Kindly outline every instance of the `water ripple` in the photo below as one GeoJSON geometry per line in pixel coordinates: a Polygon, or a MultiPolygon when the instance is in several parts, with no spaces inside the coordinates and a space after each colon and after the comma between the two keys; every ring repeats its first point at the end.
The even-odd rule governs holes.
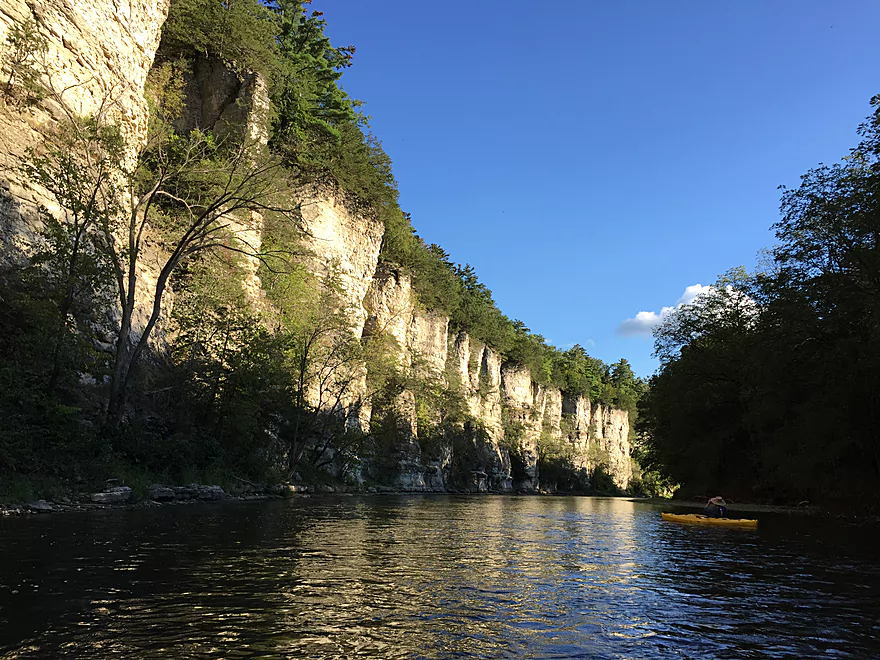
{"type": "Polygon", "coordinates": [[[603,498],[376,497],[171,508],[10,520],[0,526],[0,656],[11,658],[778,658],[807,657],[864,658],[880,656],[880,571],[875,562],[876,542],[862,532],[781,517],[762,519],[760,531],[705,529],[660,522],[658,511],[650,506],[603,498]]]}

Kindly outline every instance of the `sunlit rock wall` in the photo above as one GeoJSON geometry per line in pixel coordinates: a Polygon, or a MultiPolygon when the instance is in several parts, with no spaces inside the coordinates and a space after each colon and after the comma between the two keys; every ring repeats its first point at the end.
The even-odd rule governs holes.
{"type": "Polygon", "coordinates": [[[65,108],[84,116],[104,112],[120,125],[125,135],[134,143],[144,137],[147,123],[147,107],[143,97],[143,87],[157,48],[168,9],[169,0],[132,0],[122,3],[101,1],[85,2],[74,0],[0,0],[0,43],[4,43],[11,28],[32,19],[49,46],[44,59],[36,65],[49,73],[44,80],[56,93],[35,104],[15,104],[6,100],[0,101],[0,176],[5,198],[0,213],[0,255],[9,260],[27,252],[36,226],[35,205],[42,204],[57,214],[61,212],[57,205],[44,191],[18,176],[14,168],[29,147],[38,148],[47,134],[53,131],[65,116],[65,108]]]}
{"type": "MultiPolygon", "coordinates": [[[[98,115],[119,126],[133,152],[146,136],[148,109],[143,93],[145,82],[159,44],[162,25],[167,15],[169,0],[136,0],[120,3],[61,0],[57,2],[0,0],[0,42],[4,42],[11,27],[32,19],[48,46],[44,55],[33,66],[44,73],[42,83],[49,91],[41,101],[17,103],[9,97],[0,101],[0,175],[3,198],[0,208],[0,261],[21,263],[30,252],[40,226],[36,209],[41,204],[57,217],[63,218],[65,212],[46,191],[18,174],[16,168],[29,148],[39,151],[45,138],[56,131],[69,114],[82,117],[98,115]]],[[[138,268],[137,298],[139,302],[133,321],[133,340],[137,339],[148,318],[158,273],[160,255],[153,242],[148,241],[138,268]]],[[[111,323],[117,312],[108,307],[107,324],[111,323]]],[[[172,301],[168,295],[165,318],[172,301]]]]}
{"type": "Polygon", "coordinates": [[[367,315],[364,304],[375,274],[384,230],[383,224],[367,211],[359,211],[347,203],[342,196],[321,188],[313,187],[298,191],[304,228],[306,232],[305,248],[309,253],[308,260],[316,274],[337,278],[343,303],[351,314],[351,330],[357,337],[363,333],[367,315]]]}
{"type": "Polygon", "coordinates": [[[632,476],[632,468],[629,456],[631,447],[628,439],[629,431],[628,412],[599,404],[592,406],[592,415],[595,432],[594,440],[599,450],[607,455],[609,463],[610,474],[619,486],[625,487],[628,483],[632,476]]]}

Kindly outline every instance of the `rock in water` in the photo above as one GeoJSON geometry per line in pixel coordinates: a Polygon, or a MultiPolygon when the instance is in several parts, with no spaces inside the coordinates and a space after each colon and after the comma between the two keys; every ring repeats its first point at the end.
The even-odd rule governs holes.
{"type": "Polygon", "coordinates": [[[52,504],[44,500],[36,500],[38,501],[31,502],[26,505],[27,509],[31,511],[38,512],[50,512],[54,510],[54,508],[52,504]]]}
{"type": "Polygon", "coordinates": [[[175,499],[175,493],[173,489],[161,484],[153,484],[148,489],[147,495],[150,500],[160,502],[171,501],[175,499]]]}
{"type": "Polygon", "coordinates": [[[94,493],[90,496],[93,502],[104,504],[116,504],[128,502],[132,496],[132,491],[130,487],[124,486],[111,488],[104,492],[94,493]]]}

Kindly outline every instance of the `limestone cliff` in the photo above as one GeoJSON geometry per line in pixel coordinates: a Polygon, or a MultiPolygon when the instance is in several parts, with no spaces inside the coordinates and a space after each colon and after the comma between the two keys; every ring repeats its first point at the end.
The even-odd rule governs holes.
{"type": "MultiPolygon", "coordinates": [[[[457,393],[472,423],[454,443],[446,434],[428,438],[427,427],[436,420],[419,418],[418,392],[405,388],[389,402],[375,403],[368,398],[369,376],[364,372],[342,404],[366,429],[393,410],[397,431],[390,478],[400,488],[418,491],[442,491],[452,488],[471,491],[534,491],[554,486],[539,471],[539,458],[551,451],[570,467],[586,475],[602,464],[619,487],[626,487],[630,477],[627,413],[577,397],[570,397],[556,388],[537,384],[525,366],[504,362],[498,352],[450,325],[449,317],[421,307],[408,276],[379,260],[384,228],[374,216],[329,188],[314,187],[295,190],[305,232],[303,261],[318,276],[332,276],[339,286],[340,304],[349,312],[351,335],[363,337],[390,336],[396,364],[419,379],[457,393]]],[[[142,90],[159,44],[169,0],[129,0],[123,3],[28,0],[0,0],[0,41],[13,25],[32,19],[49,46],[44,59],[50,85],[75,112],[85,115],[106,110],[134,143],[145,136],[147,112],[142,90]]],[[[51,95],[36,104],[0,106],[0,164],[3,168],[4,193],[0,213],[0,253],[6,261],[24,256],[36,222],[34,208],[41,203],[58,215],[63,213],[43,191],[14,173],[16,159],[40,142],[63,119],[64,109],[51,95]]],[[[266,141],[268,102],[265,86],[258,76],[235,74],[215,60],[200,58],[185,83],[186,107],[179,129],[203,128],[222,133],[244,126],[251,138],[266,141]]],[[[257,247],[262,239],[261,217],[238,219],[249,242],[257,247]]],[[[255,301],[262,297],[255,261],[245,282],[255,301]]],[[[152,275],[148,266],[141,275],[149,291],[152,275]]]]}
{"type": "MultiPolygon", "coordinates": [[[[47,47],[38,57],[34,67],[41,71],[41,83],[47,91],[37,102],[15,104],[5,97],[0,104],[0,263],[21,262],[29,254],[39,223],[37,209],[41,205],[59,218],[64,212],[46,191],[16,173],[22,156],[30,149],[39,150],[42,143],[72,113],[79,116],[103,116],[118,126],[130,145],[137,146],[146,137],[148,110],[144,95],[145,81],[153,63],[170,0],[130,0],[124,3],[26,0],[1,0],[0,5],[0,43],[4,42],[11,29],[32,21],[47,47]]],[[[145,251],[151,255],[137,264],[138,299],[144,301],[133,319],[133,338],[137,338],[147,321],[149,304],[155,289],[158,270],[153,246],[148,244],[145,251]]],[[[108,320],[114,316],[114,311],[108,310],[108,320]]]]}
{"type": "MultiPolygon", "coordinates": [[[[628,416],[626,412],[591,402],[582,396],[568,398],[558,388],[537,385],[526,367],[513,363],[503,363],[497,352],[451,327],[447,317],[419,307],[413,294],[410,278],[391,267],[380,264],[365,299],[368,316],[365,327],[368,332],[384,332],[394,338],[400,363],[461,392],[471,416],[480,423],[484,432],[477,461],[472,466],[471,490],[534,491],[545,488],[538,470],[539,455],[550,447],[575,469],[588,476],[601,464],[620,488],[626,488],[631,477],[628,416]]],[[[422,463],[417,460],[419,432],[410,397],[400,410],[407,411],[407,431],[408,459],[400,461],[397,485],[414,490],[443,490],[447,488],[449,456],[442,454],[422,463]]]]}

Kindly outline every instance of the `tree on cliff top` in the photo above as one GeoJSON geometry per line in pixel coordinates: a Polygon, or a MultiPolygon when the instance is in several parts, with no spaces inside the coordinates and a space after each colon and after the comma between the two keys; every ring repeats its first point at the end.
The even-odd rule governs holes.
{"type": "Polygon", "coordinates": [[[362,103],[348,97],[339,84],[343,71],[351,65],[355,48],[351,46],[334,46],[324,32],[326,23],[321,12],[307,10],[311,0],[237,0],[230,2],[215,0],[172,0],[157,58],[161,60],[173,60],[178,57],[217,57],[238,72],[257,71],[266,78],[272,106],[271,147],[302,182],[316,182],[336,184],[351,197],[370,207],[390,227],[397,227],[402,216],[397,205],[397,189],[388,158],[380,143],[369,131],[369,117],[362,112],[362,103]]]}
{"type": "Polygon", "coordinates": [[[233,0],[225,3],[214,0],[172,0],[167,19],[163,26],[160,50],[167,55],[172,51],[179,55],[181,51],[192,50],[199,54],[218,58],[239,72],[251,70],[261,72],[271,78],[276,67],[278,52],[275,44],[276,26],[272,12],[260,0],[233,0]]]}

